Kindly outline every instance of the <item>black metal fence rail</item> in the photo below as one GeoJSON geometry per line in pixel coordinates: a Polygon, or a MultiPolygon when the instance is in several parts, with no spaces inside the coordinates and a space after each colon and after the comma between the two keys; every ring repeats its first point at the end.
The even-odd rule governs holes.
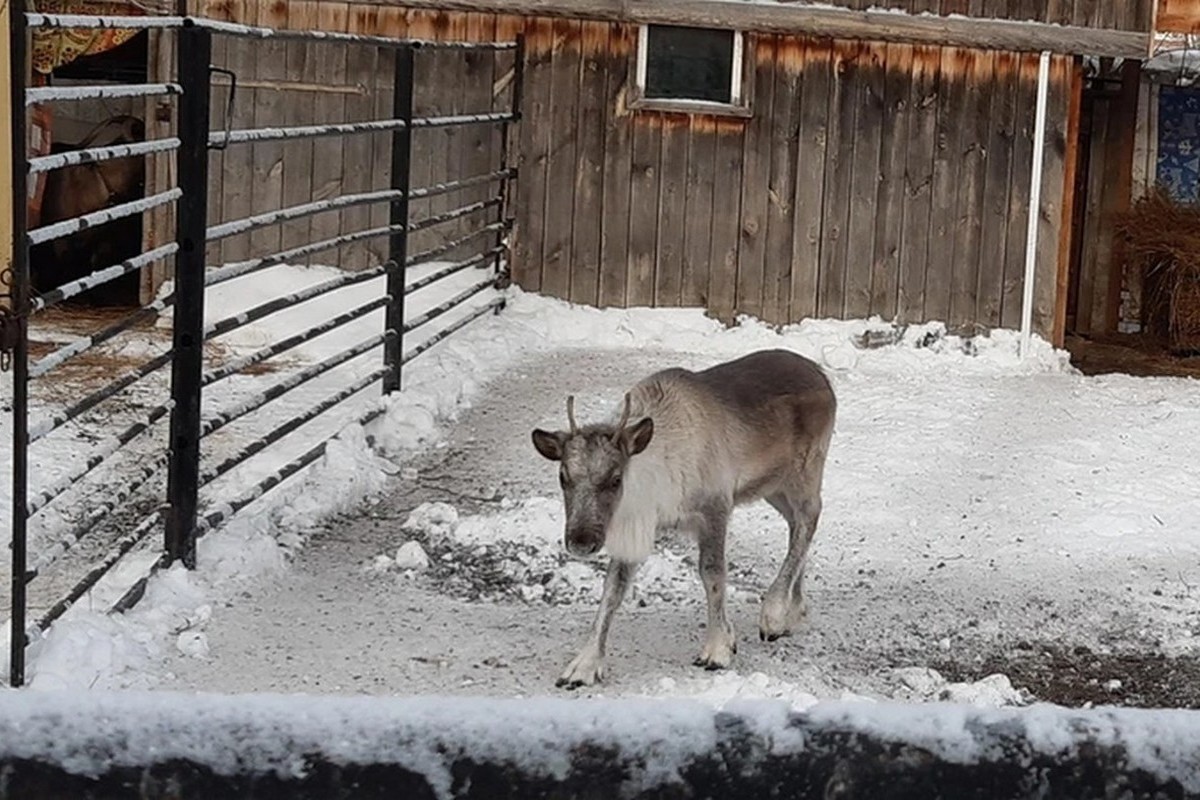
{"type": "MultiPolygon", "coordinates": [[[[90,514],[37,559],[34,570],[28,570],[28,522],[46,506],[168,415],[172,402],[168,397],[140,420],[104,440],[60,477],[30,497],[29,474],[29,448],[66,422],[75,419],[156,369],[156,358],[48,420],[29,425],[29,381],[44,378],[72,358],[134,326],[145,315],[134,315],[110,328],[59,349],[31,365],[29,361],[28,318],[56,304],[175,254],[175,243],[155,249],[37,295],[32,289],[29,258],[30,247],[49,243],[127,217],[182,200],[180,187],[169,188],[156,194],[30,229],[26,203],[28,180],[43,173],[87,163],[176,151],[182,144],[177,137],[71,151],[31,159],[27,150],[26,109],[34,104],[75,102],[90,99],[177,97],[183,86],[174,82],[134,84],[28,87],[24,84],[28,29],[43,27],[86,27],[183,28],[182,18],[85,17],[76,15],[25,14],[22,0],[14,0],[8,32],[11,47],[12,133],[14,253],[10,296],[3,319],[5,351],[10,349],[13,369],[13,465],[11,542],[12,564],[10,684],[23,683],[27,587],[30,581],[90,530],[102,515],[90,514]]],[[[111,487],[129,499],[137,487],[111,487]]]]}
{"type": "MultiPolygon", "coordinates": [[[[15,203],[14,224],[19,235],[10,315],[3,317],[5,334],[13,337],[14,391],[11,686],[24,682],[24,648],[35,628],[43,631],[106,576],[115,564],[166,526],[164,556],[154,568],[179,560],[194,567],[196,540],[322,457],[335,432],[229,500],[200,492],[372,386],[382,384],[385,394],[400,388],[402,367],[466,325],[503,307],[502,296],[467,306],[490,287],[506,285],[501,266],[511,225],[505,209],[506,185],[517,173],[508,163],[506,142],[496,169],[418,188],[409,185],[413,130],[490,125],[506,132],[519,118],[518,91],[510,108],[465,114],[413,116],[414,52],[425,48],[455,51],[515,52],[516,84],[520,84],[520,41],[489,43],[435,42],[313,31],[285,31],[186,17],[136,17],[25,13],[23,0],[14,0],[11,28],[14,64],[23,64],[29,28],[115,28],[171,31],[177,40],[175,80],[125,85],[25,87],[23,69],[13,70],[15,196],[24,196],[27,179],[53,170],[122,158],[163,155],[176,159],[178,184],[149,196],[30,230],[23,203],[15,203]],[[214,35],[384,48],[396,51],[394,105],[387,119],[222,131],[211,130],[212,41],[214,35]],[[208,151],[265,142],[383,133],[392,136],[392,186],[254,213],[212,225],[207,218],[208,151]],[[69,103],[89,98],[170,97],[179,105],[175,135],[140,142],[94,147],[30,158],[24,142],[25,108],[38,103],[69,103]],[[178,221],[174,240],[38,294],[29,289],[28,248],[173,203],[178,221]],[[174,259],[174,291],[31,362],[28,353],[28,317],[166,259],[174,259]],[[65,407],[29,423],[28,381],[43,379],[76,358],[154,319],[170,308],[174,315],[171,347],[130,368],[65,407]],[[205,323],[205,291],[222,283],[373,238],[388,240],[388,257],[384,264],[290,292],[210,323],[205,323]],[[81,459],[30,495],[28,449],[171,365],[170,394],[100,441],[81,459]],[[390,207],[388,224],[352,231],[242,261],[208,266],[205,260],[206,243],[341,209],[386,204],[390,207]],[[107,553],[27,629],[27,587],[137,496],[165,482],[165,495],[137,525],[111,542],[107,553]],[[75,520],[28,564],[27,522],[169,417],[169,447],[146,453],[75,520]],[[277,313],[370,281],[382,282],[378,295],[219,365],[204,368],[204,344],[277,313]],[[202,394],[213,386],[380,311],[385,323],[376,333],[293,371],[264,389],[214,412],[201,413],[202,394]],[[337,383],[317,402],[284,411],[284,418],[225,455],[202,461],[201,442],[238,421],[262,427],[261,413],[293,391],[374,352],[381,362],[337,383]],[[409,201],[489,186],[497,186],[492,196],[418,219],[409,218],[409,201]],[[481,277],[447,291],[448,298],[405,317],[406,297],[473,267],[481,277]],[[466,233],[410,256],[409,235],[470,218],[482,220],[466,233]],[[410,279],[407,269],[475,246],[478,253],[410,279]],[[431,330],[406,351],[404,338],[431,330]],[[446,325],[432,329],[455,309],[462,311],[446,325]]],[[[128,609],[141,595],[146,575],[113,608],[128,609]]],[[[365,424],[384,413],[386,406],[377,403],[347,424],[365,424]]],[[[231,75],[230,103],[235,102],[236,76],[231,75]]]]}

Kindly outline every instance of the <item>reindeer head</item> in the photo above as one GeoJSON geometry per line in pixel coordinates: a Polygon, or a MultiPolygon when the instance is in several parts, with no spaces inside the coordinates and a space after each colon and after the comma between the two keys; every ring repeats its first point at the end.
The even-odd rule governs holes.
{"type": "Polygon", "coordinates": [[[568,552],[577,557],[591,556],[603,547],[610,521],[622,495],[624,478],[629,459],[644,450],[650,443],[654,428],[652,419],[645,418],[627,427],[630,410],[630,397],[626,393],[623,413],[617,425],[590,425],[580,428],[574,419],[574,397],[567,398],[568,431],[550,432],[538,429],[532,432],[532,442],[539,453],[547,459],[560,462],[559,478],[563,493],[566,517],[564,543],[568,552]]]}

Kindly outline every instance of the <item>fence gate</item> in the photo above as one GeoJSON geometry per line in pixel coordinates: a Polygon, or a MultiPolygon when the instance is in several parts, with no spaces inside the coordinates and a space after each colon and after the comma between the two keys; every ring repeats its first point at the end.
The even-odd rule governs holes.
{"type": "Polygon", "coordinates": [[[113,612],[136,604],[153,570],[176,561],[195,567],[197,539],[318,459],[346,422],[367,423],[385,411],[380,401],[359,402],[358,413],[331,422],[331,413],[376,384],[387,394],[402,388],[402,366],[473,321],[501,309],[507,277],[511,125],[519,119],[521,42],[432,42],[307,30],[276,30],[192,17],[111,17],[26,13],[22,0],[9,0],[7,67],[10,71],[13,253],[0,296],[0,357],[11,382],[11,535],[4,551],[11,563],[11,588],[0,609],[10,615],[9,684],[24,684],[26,648],[131,552],[148,557],[142,577],[107,606],[113,612]],[[320,48],[373,53],[374,64],[388,64],[391,97],[366,119],[295,118],[287,125],[253,125],[237,70],[214,64],[214,46],[254,50],[269,43],[306,47],[312,59],[320,48]],[[136,84],[27,85],[30,32],[67,28],[143,30],[174,41],[174,80],[136,84]],[[242,208],[242,215],[228,219],[233,204],[208,195],[218,161],[228,181],[239,163],[291,163],[294,174],[329,168],[305,142],[372,139],[382,160],[360,191],[333,193],[313,181],[303,202],[242,208]],[[171,134],[31,156],[27,109],[94,98],[163,98],[175,104],[171,134]],[[173,158],[176,184],[54,221],[29,219],[29,187],[47,173],[96,175],[103,165],[138,163],[173,158]],[[40,248],[52,264],[63,253],[87,251],[114,221],[168,210],[176,221],[171,240],[52,287],[39,283],[30,258],[40,248]],[[413,88],[422,86],[422,57],[494,59],[493,73],[504,74],[486,107],[417,115],[413,88]],[[474,172],[468,164],[425,185],[414,185],[414,141],[423,131],[488,130],[490,162],[474,172]],[[174,286],[128,314],[64,312],[78,296],[107,283],[173,261],[174,286]],[[343,269],[317,266],[363,243],[381,243],[378,258],[343,269]],[[270,319],[270,340],[222,347],[222,337],[270,319]],[[229,243],[284,226],[290,235],[266,237],[275,246],[250,253],[229,243]],[[308,264],[304,285],[293,285],[268,271],[308,264]],[[285,463],[240,471],[264,450],[285,463]],[[169,337],[154,334],[165,311],[170,313],[169,337]],[[280,336],[280,319],[308,317],[280,336]],[[343,340],[366,324],[363,337],[348,347],[343,340]],[[242,295],[251,298],[236,311],[224,305],[242,295]],[[161,556],[151,537],[164,534],[161,556]]]}

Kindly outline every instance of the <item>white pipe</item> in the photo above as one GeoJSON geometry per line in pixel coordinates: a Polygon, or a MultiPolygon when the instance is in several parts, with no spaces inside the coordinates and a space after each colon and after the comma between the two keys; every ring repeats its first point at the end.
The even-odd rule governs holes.
{"type": "Polygon", "coordinates": [[[1050,51],[1043,51],[1040,56],[1034,137],[1033,142],[1034,146],[1031,169],[1030,198],[1027,229],[1020,348],[1022,358],[1028,354],[1032,331],[1032,319],[1034,296],[1034,284],[1036,268],[1036,253],[1040,215],[1040,201],[1044,163],[1044,148],[1050,57],[1050,51]]]}

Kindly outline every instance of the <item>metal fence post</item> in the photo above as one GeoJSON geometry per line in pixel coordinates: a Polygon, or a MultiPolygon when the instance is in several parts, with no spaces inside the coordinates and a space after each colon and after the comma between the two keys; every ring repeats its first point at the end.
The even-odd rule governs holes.
{"type": "Polygon", "coordinates": [[[165,547],[168,564],[181,559],[187,568],[195,568],[195,527],[198,489],[202,359],[203,350],[210,88],[211,34],[207,29],[188,24],[179,31],[178,78],[184,93],[179,102],[178,133],[181,143],[178,153],[178,181],[183,193],[178,206],[176,238],[180,248],[175,261],[175,303],[173,329],[173,346],[168,486],[169,513],[167,519],[165,547]]]}
{"type": "Polygon", "coordinates": [[[0,294],[8,294],[0,303],[0,361],[10,361],[13,373],[12,430],[11,558],[12,592],[9,684],[13,687],[23,686],[25,677],[27,549],[26,545],[28,470],[28,365],[27,316],[29,305],[28,243],[27,142],[25,103],[25,82],[27,58],[27,36],[24,0],[10,0],[4,7],[6,22],[0,34],[8,39],[4,54],[10,121],[8,151],[3,156],[8,166],[11,185],[11,229],[6,237],[12,248],[0,266],[0,294]]]}
{"type": "Polygon", "coordinates": [[[394,332],[384,343],[384,362],[388,370],[383,379],[383,393],[388,394],[401,389],[406,273],[411,162],[411,123],[413,116],[414,45],[406,44],[395,51],[393,118],[404,120],[405,126],[392,133],[391,170],[391,187],[402,192],[401,196],[390,203],[389,224],[394,228],[389,240],[388,259],[394,266],[387,276],[387,292],[390,298],[386,311],[385,329],[394,332]]]}

